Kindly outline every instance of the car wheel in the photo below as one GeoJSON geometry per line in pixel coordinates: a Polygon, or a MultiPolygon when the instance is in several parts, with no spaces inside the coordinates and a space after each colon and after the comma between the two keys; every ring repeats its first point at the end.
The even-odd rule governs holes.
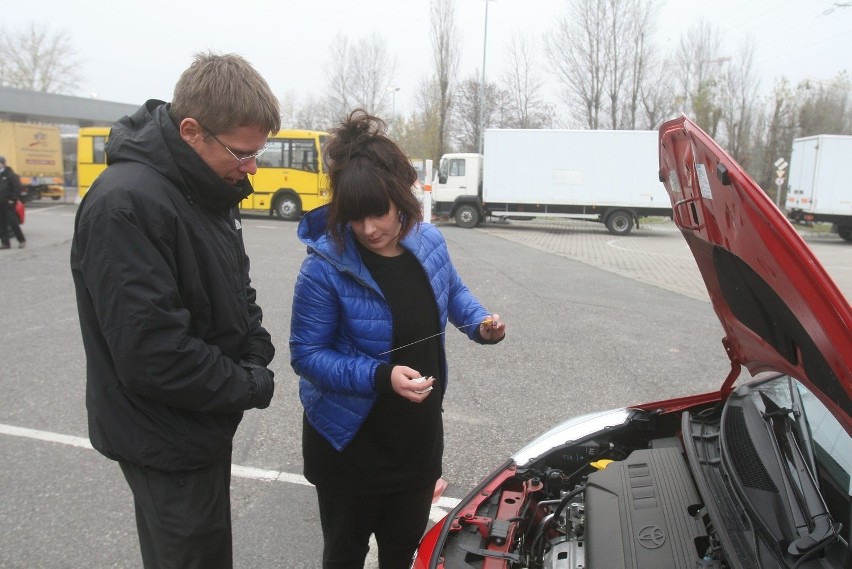
{"type": "Polygon", "coordinates": [[[609,232],[616,235],[626,235],[630,233],[634,226],[633,217],[629,212],[623,210],[619,210],[610,214],[606,219],[605,224],[609,232]]]}
{"type": "Polygon", "coordinates": [[[838,227],[838,234],[843,240],[848,242],[852,242],[852,227],[844,227],[838,227]]]}
{"type": "Polygon", "coordinates": [[[459,227],[466,228],[474,228],[479,222],[479,214],[476,209],[476,208],[470,205],[463,205],[456,209],[454,217],[456,223],[459,227]]]}
{"type": "Polygon", "coordinates": [[[283,194],[276,199],[275,206],[275,211],[280,218],[287,221],[295,221],[299,219],[301,214],[301,204],[297,197],[291,194],[283,194]]]}

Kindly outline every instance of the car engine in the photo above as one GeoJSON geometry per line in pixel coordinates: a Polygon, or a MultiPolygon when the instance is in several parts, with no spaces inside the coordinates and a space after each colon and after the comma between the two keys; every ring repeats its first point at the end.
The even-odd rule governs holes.
{"type": "Polygon", "coordinates": [[[627,447],[608,441],[593,441],[560,450],[548,457],[545,464],[539,463],[509,473],[489,488],[482,489],[474,511],[463,511],[453,524],[456,535],[448,540],[444,550],[445,566],[505,569],[665,568],[727,567],[695,487],[679,440],[675,437],[651,441],[645,448],[627,447]]]}

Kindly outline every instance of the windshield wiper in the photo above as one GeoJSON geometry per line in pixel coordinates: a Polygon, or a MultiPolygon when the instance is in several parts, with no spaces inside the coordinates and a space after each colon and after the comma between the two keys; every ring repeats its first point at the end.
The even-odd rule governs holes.
{"type": "MultiPolygon", "coordinates": [[[[816,466],[815,452],[813,446],[812,435],[800,392],[796,386],[795,381],[792,376],[788,376],[788,385],[791,397],[792,411],[794,417],[793,426],[800,442],[804,449],[804,456],[808,463],[811,472],[814,473],[814,479],[817,471],[816,466]]],[[[819,481],[815,479],[815,483],[819,488],[819,481]]]]}
{"type": "Polygon", "coordinates": [[[813,449],[803,441],[809,440],[809,434],[802,431],[803,427],[790,417],[797,413],[792,409],[778,407],[770,398],[764,398],[768,408],[763,414],[764,420],[769,421],[780,450],[791,464],[789,469],[784,471],[786,479],[791,482],[790,486],[794,491],[800,510],[806,519],[809,533],[794,540],[788,545],[788,553],[797,556],[803,555],[820,545],[839,537],[842,524],[834,523],[822,497],[815,476],[815,469],[812,452],[803,453],[798,441],[802,440],[809,452],[813,449]],[[797,480],[791,480],[794,472],[797,480]]]}

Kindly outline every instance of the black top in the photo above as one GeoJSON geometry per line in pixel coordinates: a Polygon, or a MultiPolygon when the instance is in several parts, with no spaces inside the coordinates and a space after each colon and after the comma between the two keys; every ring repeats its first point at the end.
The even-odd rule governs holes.
{"type": "Polygon", "coordinates": [[[358,495],[393,492],[418,488],[434,483],[440,477],[443,447],[442,404],[442,346],[436,302],[425,272],[413,254],[407,252],[395,257],[380,256],[357,244],[362,260],[379,286],[392,311],[394,331],[394,350],[391,355],[391,364],[411,367],[425,376],[435,376],[434,389],[422,403],[411,402],[392,391],[387,375],[382,374],[382,368],[389,372],[390,366],[380,366],[376,383],[379,393],[375,406],[352,442],[341,452],[337,452],[307,421],[303,419],[303,450],[306,478],[316,485],[334,485],[334,490],[358,495]]]}

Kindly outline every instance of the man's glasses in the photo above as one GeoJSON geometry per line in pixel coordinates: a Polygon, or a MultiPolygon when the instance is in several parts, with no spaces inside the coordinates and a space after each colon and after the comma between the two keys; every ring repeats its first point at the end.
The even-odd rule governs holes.
{"type": "Polygon", "coordinates": [[[234,153],[230,148],[217,138],[214,133],[199,123],[199,125],[223,147],[230,153],[237,162],[241,165],[253,159],[257,159],[268,150],[268,146],[264,146],[255,152],[241,157],[234,153]]]}

